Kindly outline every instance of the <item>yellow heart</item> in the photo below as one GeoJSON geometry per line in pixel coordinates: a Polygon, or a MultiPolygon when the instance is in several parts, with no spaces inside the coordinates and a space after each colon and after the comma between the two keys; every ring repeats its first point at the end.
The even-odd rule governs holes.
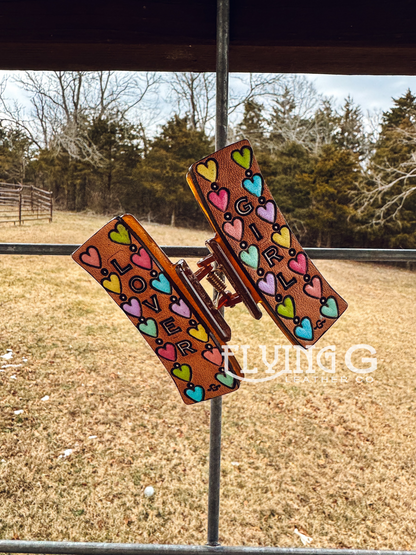
{"type": "Polygon", "coordinates": [[[205,164],[203,163],[198,164],[196,168],[198,174],[204,178],[211,182],[215,182],[217,178],[217,164],[215,160],[209,158],[205,164]]]}
{"type": "Polygon", "coordinates": [[[273,242],[285,248],[290,248],[291,242],[290,232],[287,226],[282,226],[279,232],[274,233],[271,238],[273,242]]]}
{"type": "Polygon", "coordinates": [[[190,335],[199,341],[203,342],[207,342],[208,338],[208,334],[204,328],[201,324],[199,324],[196,329],[192,328],[188,329],[188,334],[190,335]]]}
{"type": "Polygon", "coordinates": [[[109,279],[104,279],[102,282],[103,287],[107,290],[112,292],[116,294],[120,294],[121,292],[121,285],[120,280],[117,274],[113,273],[111,273],[109,277],[109,279]]]}

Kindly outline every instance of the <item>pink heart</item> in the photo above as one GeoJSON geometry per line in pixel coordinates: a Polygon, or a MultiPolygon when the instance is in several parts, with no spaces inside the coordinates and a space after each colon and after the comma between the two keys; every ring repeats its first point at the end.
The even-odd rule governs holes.
{"type": "Polygon", "coordinates": [[[122,303],[121,306],[122,310],[128,314],[129,314],[138,318],[141,316],[141,306],[137,298],[133,297],[128,301],[130,302],[122,303]]]}
{"type": "Polygon", "coordinates": [[[226,188],[221,188],[218,192],[212,191],[208,194],[208,199],[215,207],[224,212],[227,208],[229,200],[229,192],[226,188]]]}
{"type": "Polygon", "coordinates": [[[152,261],[149,255],[143,247],[139,249],[138,253],[134,254],[131,258],[132,262],[139,267],[150,270],[152,267],[152,261]]]}
{"type": "Polygon", "coordinates": [[[304,290],[306,294],[312,297],[319,298],[322,296],[322,286],[320,278],[318,276],[314,276],[311,281],[311,283],[304,286],[304,290]]]}
{"type": "Polygon", "coordinates": [[[203,357],[207,359],[210,362],[218,366],[221,366],[222,362],[222,357],[221,353],[218,348],[214,348],[214,349],[207,350],[202,353],[203,357]]]}
{"type": "Polygon", "coordinates": [[[166,343],[164,347],[161,347],[156,350],[157,355],[170,361],[175,361],[176,359],[176,351],[175,346],[171,343],[166,343]]]}
{"type": "Polygon", "coordinates": [[[82,253],[80,257],[80,260],[85,264],[92,267],[100,268],[101,266],[101,259],[100,255],[98,251],[95,247],[91,246],[87,248],[86,252],[82,253]]]}
{"type": "Polygon", "coordinates": [[[189,307],[188,307],[182,299],[180,299],[179,302],[170,305],[170,310],[175,313],[185,318],[189,318],[191,314],[189,307]]]}
{"type": "Polygon", "coordinates": [[[223,228],[225,233],[238,241],[242,238],[243,232],[243,223],[241,219],[239,218],[234,218],[233,222],[228,222],[224,224],[223,228]]]}
{"type": "Polygon", "coordinates": [[[302,252],[297,255],[296,259],[293,259],[289,261],[288,266],[293,272],[301,274],[305,274],[307,270],[307,262],[306,255],[302,252]]]}
{"type": "Polygon", "coordinates": [[[257,284],[259,289],[268,295],[275,295],[276,291],[276,280],[275,276],[272,272],[268,272],[265,277],[264,279],[259,280],[257,284]]]}
{"type": "Polygon", "coordinates": [[[256,210],[257,215],[262,219],[271,223],[273,223],[275,219],[275,206],[274,202],[270,201],[269,201],[263,206],[259,206],[256,210]]]}

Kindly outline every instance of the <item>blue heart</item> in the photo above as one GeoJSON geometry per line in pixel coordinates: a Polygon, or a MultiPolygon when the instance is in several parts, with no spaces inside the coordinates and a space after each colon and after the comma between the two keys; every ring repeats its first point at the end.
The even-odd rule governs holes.
{"type": "Polygon", "coordinates": [[[242,183],[243,186],[247,191],[256,196],[259,197],[261,196],[263,188],[263,179],[261,175],[260,174],[256,174],[251,178],[253,179],[244,179],[242,183]]]}
{"type": "Polygon", "coordinates": [[[195,402],[199,402],[204,400],[205,392],[204,388],[200,386],[195,386],[194,390],[189,388],[185,389],[185,395],[191,399],[195,402]]]}
{"type": "Polygon", "coordinates": [[[166,278],[164,274],[160,273],[157,279],[153,279],[150,283],[153,288],[163,293],[170,294],[171,292],[171,285],[167,278],[166,278]]]}
{"type": "Polygon", "coordinates": [[[311,322],[309,318],[306,317],[301,320],[301,325],[300,325],[295,328],[294,332],[296,336],[302,339],[308,340],[312,340],[313,338],[313,332],[311,322]]]}

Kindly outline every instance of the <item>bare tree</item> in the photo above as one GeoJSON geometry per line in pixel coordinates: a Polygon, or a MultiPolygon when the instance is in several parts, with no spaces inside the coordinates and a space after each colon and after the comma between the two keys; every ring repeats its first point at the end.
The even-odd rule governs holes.
{"type": "MultiPolygon", "coordinates": [[[[215,114],[216,81],[214,73],[201,73],[190,72],[186,73],[174,73],[164,78],[168,88],[167,101],[175,103],[180,117],[187,116],[193,129],[204,131],[208,134],[213,134],[215,114]]],[[[246,101],[262,97],[273,96],[278,85],[282,79],[282,75],[260,74],[236,75],[230,74],[230,83],[229,115],[233,124],[233,115],[238,116],[238,111],[246,101]]]]}
{"type": "Polygon", "coordinates": [[[125,121],[134,110],[137,120],[140,116],[139,108],[153,108],[148,98],[161,79],[154,73],[134,73],[107,71],[93,72],[80,71],[69,72],[25,72],[23,76],[15,79],[15,83],[25,91],[33,108],[29,115],[16,103],[11,104],[2,96],[1,101],[4,121],[15,125],[24,130],[38,148],[59,151],[64,150],[73,158],[99,164],[101,156],[88,135],[86,122],[105,117],[109,120],[125,121]]]}

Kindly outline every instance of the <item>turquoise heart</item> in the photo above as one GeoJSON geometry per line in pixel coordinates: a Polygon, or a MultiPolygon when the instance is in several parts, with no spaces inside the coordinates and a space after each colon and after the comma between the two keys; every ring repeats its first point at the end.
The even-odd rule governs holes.
{"type": "Polygon", "coordinates": [[[259,260],[259,253],[258,249],[255,245],[251,245],[247,250],[248,251],[241,251],[239,255],[243,263],[252,268],[257,269],[259,260]]]}
{"type": "Polygon", "coordinates": [[[157,337],[158,333],[157,325],[154,319],[150,318],[149,317],[146,321],[138,325],[138,329],[143,333],[149,336],[153,337],[157,337]]]}
{"type": "Polygon", "coordinates": [[[170,294],[171,292],[171,285],[167,278],[166,278],[164,274],[161,273],[158,277],[157,279],[153,279],[150,283],[153,288],[163,293],[170,294]]]}
{"type": "Polygon", "coordinates": [[[200,386],[196,386],[192,389],[189,388],[185,389],[185,395],[195,402],[199,402],[204,400],[205,392],[204,388],[200,386]]]}
{"type": "Polygon", "coordinates": [[[218,381],[227,387],[231,389],[233,389],[235,384],[235,380],[234,377],[229,374],[223,373],[217,373],[215,377],[218,381]]]}
{"type": "Polygon", "coordinates": [[[242,184],[245,189],[252,194],[258,197],[260,197],[262,193],[263,189],[263,179],[261,175],[260,174],[256,174],[251,178],[253,179],[248,179],[248,178],[243,180],[242,184]]]}
{"type": "Polygon", "coordinates": [[[312,340],[313,338],[313,332],[311,322],[309,318],[306,317],[301,320],[301,325],[297,326],[294,331],[295,335],[299,338],[307,340],[312,340]]]}
{"type": "Polygon", "coordinates": [[[339,314],[338,311],[338,307],[336,301],[334,297],[328,297],[327,301],[326,302],[321,308],[321,314],[330,318],[337,318],[339,314]]]}

